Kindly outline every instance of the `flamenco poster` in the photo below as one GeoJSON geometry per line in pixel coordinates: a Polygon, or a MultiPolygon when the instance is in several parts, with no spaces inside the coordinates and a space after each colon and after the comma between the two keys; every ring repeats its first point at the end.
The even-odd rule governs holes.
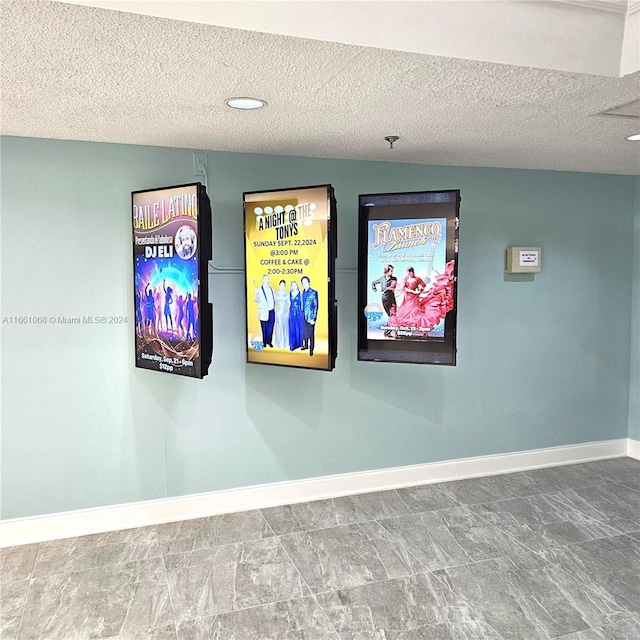
{"type": "Polygon", "coordinates": [[[336,356],[336,304],[334,293],[336,205],[331,185],[258,192],[244,193],[245,238],[247,362],[326,370],[333,370],[336,356]]]}
{"type": "Polygon", "coordinates": [[[211,255],[211,229],[209,201],[203,185],[197,183],[175,187],[134,192],[132,198],[135,327],[135,367],[196,378],[206,375],[211,359],[212,345],[212,310],[208,298],[206,267],[211,255]]]}
{"type": "Polygon", "coordinates": [[[360,261],[359,304],[361,311],[359,323],[359,359],[365,360],[447,364],[455,364],[455,336],[457,237],[459,206],[459,191],[360,196],[360,261]]]}

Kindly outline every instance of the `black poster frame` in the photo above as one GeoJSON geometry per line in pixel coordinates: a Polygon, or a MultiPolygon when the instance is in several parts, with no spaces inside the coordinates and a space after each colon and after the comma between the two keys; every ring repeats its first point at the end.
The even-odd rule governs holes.
{"type": "MultiPolygon", "coordinates": [[[[210,201],[205,188],[200,182],[139,190],[131,192],[133,268],[134,329],[134,357],[135,367],[185,377],[201,379],[207,374],[212,361],[213,345],[213,309],[209,299],[208,276],[208,264],[212,257],[212,229],[210,201]],[[196,268],[191,275],[190,291],[185,293],[183,305],[187,305],[189,295],[197,299],[197,312],[193,313],[193,308],[184,312],[193,314],[193,324],[187,327],[184,337],[175,326],[176,336],[162,335],[157,330],[156,323],[161,322],[162,318],[150,322],[150,314],[145,318],[145,306],[140,290],[142,284],[150,285],[140,281],[139,250],[147,246],[156,247],[156,256],[150,259],[160,260],[160,247],[164,247],[162,260],[166,258],[170,248],[171,258],[178,260],[178,237],[172,235],[169,242],[163,228],[171,223],[176,226],[182,222],[187,229],[196,225],[196,247],[194,253],[183,253],[185,263],[196,258],[196,268]],[[162,223],[155,225],[151,221],[146,228],[149,233],[149,244],[136,245],[136,197],[142,198],[155,193],[153,204],[157,204],[158,210],[148,210],[152,221],[154,212],[162,223]],[[179,191],[195,196],[197,216],[194,221],[192,214],[173,214],[167,210],[167,197],[170,192],[179,198],[179,191]],[[152,337],[150,323],[156,335],[152,337]],[[195,343],[198,349],[193,349],[195,343]]],[[[164,299],[161,303],[166,311],[168,287],[163,284],[164,299]]],[[[172,331],[177,321],[171,308],[171,325],[172,331]]],[[[185,329],[186,318],[180,324],[181,331],[185,329]]],[[[177,302],[170,291],[171,305],[177,302]]],[[[162,314],[167,325],[170,319],[162,314]]]]}
{"type": "MultiPolygon", "coordinates": [[[[246,363],[323,371],[332,371],[335,367],[338,344],[337,321],[337,302],[335,290],[335,262],[337,258],[337,203],[333,186],[329,184],[316,185],[243,192],[243,217],[245,281],[245,329],[246,363]],[[326,277],[326,300],[319,300],[320,308],[324,307],[322,313],[326,314],[327,338],[327,355],[326,366],[316,366],[310,358],[296,358],[294,362],[288,362],[286,357],[280,357],[265,361],[265,355],[257,356],[250,338],[250,314],[254,313],[254,288],[250,288],[249,282],[261,277],[262,273],[268,270],[275,279],[283,278],[284,274],[278,273],[285,265],[274,265],[270,268],[263,268],[258,272],[253,261],[249,264],[249,230],[247,222],[250,217],[249,205],[257,200],[268,200],[278,194],[300,194],[306,191],[314,191],[321,189],[326,190],[327,217],[326,222],[326,254],[327,273],[321,277],[326,277]]],[[[284,244],[286,237],[281,247],[279,243],[274,250],[279,258],[290,246],[284,244]]],[[[306,272],[315,269],[312,263],[302,269],[306,272]]],[[[311,281],[317,282],[318,275],[315,271],[311,281]]],[[[268,348],[263,345],[263,354],[267,353],[268,348]]],[[[292,274],[288,273],[286,275],[289,279],[292,274]]],[[[295,275],[302,277],[304,273],[295,275]]]]}
{"type": "MultiPolygon", "coordinates": [[[[460,205],[460,190],[442,190],[393,193],[366,194],[359,196],[358,243],[358,299],[357,356],[360,361],[447,365],[455,367],[457,358],[456,338],[457,334],[458,249],[460,205]],[[426,275],[436,276],[430,286],[438,293],[438,300],[446,300],[448,304],[439,306],[442,310],[447,309],[443,324],[436,324],[439,331],[418,331],[429,328],[404,325],[401,319],[401,305],[387,304],[385,312],[380,310],[386,305],[372,305],[370,291],[375,287],[372,283],[381,273],[371,271],[370,264],[378,259],[376,255],[369,261],[379,237],[386,239],[393,237],[395,242],[385,244],[381,241],[381,246],[391,247],[380,261],[380,270],[387,272],[387,263],[392,263],[393,252],[410,247],[399,262],[404,266],[413,261],[405,255],[418,250],[422,241],[419,232],[430,233],[437,221],[445,219],[444,243],[440,248],[442,262],[439,266],[442,274],[435,272],[416,278],[425,286],[423,300],[429,295],[429,287],[424,281],[432,281],[426,275]],[[393,235],[394,223],[407,222],[393,235]],[[370,233],[376,228],[375,242],[371,243],[370,233]],[[390,231],[386,236],[375,225],[390,231]]],[[[396,286],[401,285],[402,274],[398,274],[396,286]]],[[[436,305],[435,294],[428,301],[436,305]]],[[[419,273],[419,260],[414,275],[419,273]]]]}

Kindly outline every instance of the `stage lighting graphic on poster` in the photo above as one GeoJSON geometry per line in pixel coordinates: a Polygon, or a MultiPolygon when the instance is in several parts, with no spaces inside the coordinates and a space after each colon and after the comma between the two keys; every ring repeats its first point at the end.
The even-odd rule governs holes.
{"type": "Polygon", "coordinates": [[[332,369],[335,358],[334,336],[335,304],[333,292],[333,262],[335,258],[331,227],[335,210],[332,188],[328,185],[316,187],[244,194],[245,224],[247,355],[248,362],[328,370],[332,369]]]}
{"type": "Polygon", "coordinates": [[[443,339],[445,330],[445,316],[453,307],[454,261],[446,261],[446,241],[447,219],[441,218],[368,220],[368,252],[367,277],[370,284],[364,313],[367,319],[367,340],[404,340],[443,339]]]}
{"type": "Polygon", "coordinates": [[[134,240],[135,315],[136,367],[199,378],[204,375],[210,361],[210,349],[208,335],[211,331],[210,306],[207,299],[206,279],[202,278],[202,268],[206,263],[210,239],[203,236],[208,224],[202,226],[201,213],[206,219],[210,214],[206,193],[200,184],[132,193],[134,240]]]}

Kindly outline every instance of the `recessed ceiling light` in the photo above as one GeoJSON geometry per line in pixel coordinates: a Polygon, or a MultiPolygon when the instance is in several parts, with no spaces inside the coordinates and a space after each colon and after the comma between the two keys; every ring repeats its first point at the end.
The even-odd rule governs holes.
{"type": "Polygon", "coordinates": [[[266,105],[266,102],[261,100],[247,97],[237,97],[235,98],[231,98],[226,100],[226,104],[230,107],[236,109],[245,110],[249,110],[258,109],[266,105]]]}
{"type": "Polygon", "coordinates": [[[627,140],[632,141],[640,141],[640,134],[635,134],[628,137],[627,136],[627,140]]]}

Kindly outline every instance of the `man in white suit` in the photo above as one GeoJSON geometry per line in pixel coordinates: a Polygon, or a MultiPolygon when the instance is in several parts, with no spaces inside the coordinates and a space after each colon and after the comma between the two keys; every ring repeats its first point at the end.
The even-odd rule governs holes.
{"type": "Polygon", "coordinates": [[[275,297],[274,292],[270,285],[268,275],[264,275],[262,281],[262,286],[255,289],[254,300],[258,306],[258,315],[261,325],[263,343],[264,347],[273,347],[272,343],[275,320],[275,297]]]}

